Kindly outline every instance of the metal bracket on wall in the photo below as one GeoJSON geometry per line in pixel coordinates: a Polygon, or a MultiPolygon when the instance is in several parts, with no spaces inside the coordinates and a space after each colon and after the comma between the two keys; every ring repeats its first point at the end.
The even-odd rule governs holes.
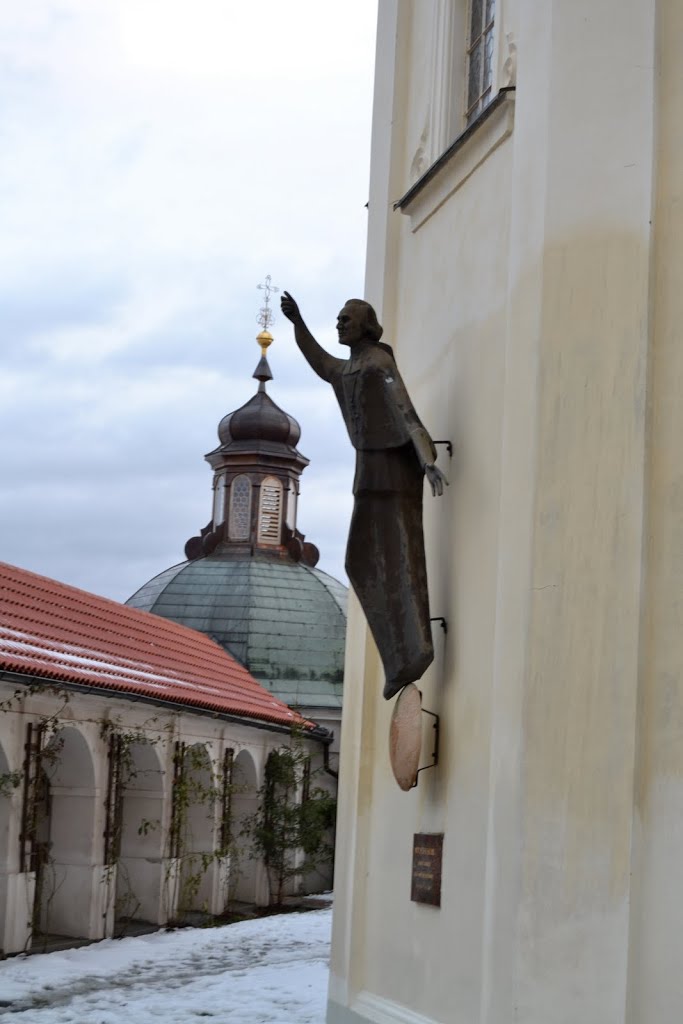
{"type": "Polygon", "coordinates": [[[452,457],[453,453],[453,446],[451,440],[436,440],[432,442],[435,445],[444,445],[446,446],[449,457],[452,457]]]}
{"type": "MultiPolygon", "coordinates": [[[[418,778],[420,773],[435,767],[438,765],[440,728],[440,718],[438,714],[428,711],[424,708],[421,708],[422,712],[430,716],[434,719],[433,725],[434,735],[434,748],[432,754],[432,763],[422,767],[417,770],[412,788],[416,788],[418,784],[418,778]]],[[[420,698],[423,696],[420,691],[420,698]]]]}
{"type": "Polygon", "coordinates": [[[430,622],[439,622],[445,634],[449,633],[448,632],[448,626],[446,618],[442,616],[438,616],[430,618],[430,622]]]}

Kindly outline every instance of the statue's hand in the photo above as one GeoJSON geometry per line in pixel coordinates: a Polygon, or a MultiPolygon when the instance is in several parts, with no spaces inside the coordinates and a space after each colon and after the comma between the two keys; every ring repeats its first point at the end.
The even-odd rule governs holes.
{"type": "Polygon", "coordinates": [[[443,495],[444,485],[448,486],[448,480],[438,467],[433,464],[427,464],[425,467],[425,474],[431,487],[433,496],[439,496],[443,495]]]}
{"type": "Polygon", "coordinates": [[[291,322],[295,323],[301,320],[301,315],[297,303],[287,291],[284,291],[281,300],[281,308],[282,312],[291,322]]]}

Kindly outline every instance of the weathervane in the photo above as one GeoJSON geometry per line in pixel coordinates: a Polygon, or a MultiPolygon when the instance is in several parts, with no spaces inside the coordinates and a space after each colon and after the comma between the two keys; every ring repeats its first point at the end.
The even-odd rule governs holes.
{"type": "Polygon", "coordinates": [[[273,310],[270,307],[270,300],[271,294],[276,294],[281,290],[271,284],[271,276],[269,273],[265,279],[265,283],[257,285],[257,288],[265,292],[264,304],[257,317],[257,321],[265,332],[273,322],[274,316],[273,310]]]}

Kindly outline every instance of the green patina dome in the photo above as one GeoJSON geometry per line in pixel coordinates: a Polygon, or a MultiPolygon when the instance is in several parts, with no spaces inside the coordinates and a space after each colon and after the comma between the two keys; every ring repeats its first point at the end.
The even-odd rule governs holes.
{"type": "Polygon", "coordinates": [[[341,708],[342,692],[347,590],[340,582],[323,572],[304,563],[246,554],[216,552],[169,568],[148,582],[129,599],[127,604],[173,620],[209,635],[246,666],[257,679],[277,696],[290,705],[324,709],[341,708]]]}
{"type": "Polygon", "coordinates": [[[184,550],[188,560],[165,570],[138,590],[126,604],[178,622],[210,636],[243,664],[259,682],[287,704],[338,721],[342,702],[347,590],[340,582],[315,567],[320,553],[297,527],[299,477],[309,461],[295,448],[301,432],[297,422],[275,404],[265,390],[272,376],[265,354],[272,337],[264,326],[257,339],[263,353],[253,376],[260,382],[256,394],[238,409],[223,418],[218,429],[220,445],[205,457],[214,471],[212,517],[206,527],[188,541],[184,550]]]}

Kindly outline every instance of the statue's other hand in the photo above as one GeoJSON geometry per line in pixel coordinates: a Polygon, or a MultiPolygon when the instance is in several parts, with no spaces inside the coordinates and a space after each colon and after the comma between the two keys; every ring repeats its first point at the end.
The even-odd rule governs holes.
{"type": "Polygon", "coordinates": [[[284,291],[281,300],[281,308],[282,312],[291,322],[295,323],[301,319],[301,315],[297,303],[287,291],[284,291]]]}
{"type": "Polygon", "coordinates": [[[433,496],[442,496],[444,489],[444,484],[448,486],[448,480],[438,467],[433,464],[427,464],[425,467],[425,474],[431,487],[433,496]]]}

